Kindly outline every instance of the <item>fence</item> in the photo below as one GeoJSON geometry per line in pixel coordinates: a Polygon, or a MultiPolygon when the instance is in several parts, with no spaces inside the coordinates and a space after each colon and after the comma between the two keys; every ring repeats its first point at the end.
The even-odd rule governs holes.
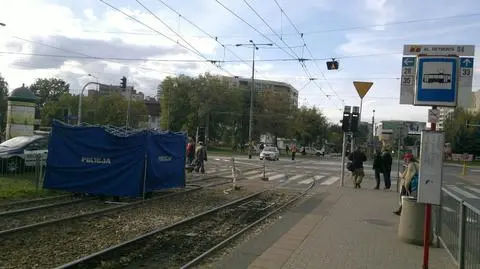
{"type": "Polygon", "coordinates": [[[442,187],[442,205],[434,208],[434,231],[439,243],[447,250],[460,269],[480,269],[480,209],[475,207],[442,187]]]}
{"type": "Polygon", "coordinates": [[[0,190],[0,198],[7,198],[10,196],[16,196],[16,194],[24,194],[38,191],[42,189],[44,174],[45,176],[46,159],[47,153],[40,154],[17,154],[0,156],[0,185],[2,190],[0,190]]]}

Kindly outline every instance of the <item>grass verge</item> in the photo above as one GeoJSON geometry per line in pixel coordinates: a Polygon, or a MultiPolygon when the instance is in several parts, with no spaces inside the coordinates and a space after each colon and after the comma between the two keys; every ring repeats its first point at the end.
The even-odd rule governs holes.
{"type": "Polygon", "coordinates": [[[28,198],[39,198],[53,195],[57,195],[60,193],[56,191],[47,190],[43,189],[41,185],[37,192],[36,186],[33,175],[16,175],[14,176],[0,176],[0,202],[23,199],[28,198]]]}

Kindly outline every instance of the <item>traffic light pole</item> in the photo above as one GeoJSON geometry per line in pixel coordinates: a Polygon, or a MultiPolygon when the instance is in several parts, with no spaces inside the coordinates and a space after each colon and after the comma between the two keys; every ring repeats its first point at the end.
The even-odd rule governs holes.
{"type": "Polygon", "coordinates": [[[85,90],[87,86],[92,85],[101,85],[97,82],[88,82],[83,86],[81,91],[79,95],[78,111],[77,120],[77,125],[79,126],[81,124],[82,112],[82,101],[83,93],[85,90]]]}
{"type": "Polygon", "coordinates": [[[346,152],[346,132],[343,132],[343,140],[342,149],[341,166],[341,174],[340,187],[343,187],[344,185],[345,164],[346,152]]]}

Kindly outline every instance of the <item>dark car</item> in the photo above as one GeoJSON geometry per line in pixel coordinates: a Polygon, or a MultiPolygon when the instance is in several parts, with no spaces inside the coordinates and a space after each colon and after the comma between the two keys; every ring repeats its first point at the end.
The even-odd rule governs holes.
{"type": "Polygon", "coordinates": [[[37,158],[40,158],[40,161],[44,163],[48,152],[48,136],[38,135],[31,136],[20,136],[9,139],[0,144],[0,162],[2,171],[7,172],[18,172],[23,171],[24,168],[30,168],[35,166],[37,162],[37,158]]]}

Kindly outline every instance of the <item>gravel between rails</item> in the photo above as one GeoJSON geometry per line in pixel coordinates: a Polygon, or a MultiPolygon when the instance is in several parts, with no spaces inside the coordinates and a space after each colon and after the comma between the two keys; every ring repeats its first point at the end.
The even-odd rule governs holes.
{"type": "Polygon", "coordinates": [[[140,207],[132,208],[127,208],[97,216],[93,216],[74,220],[68,223],[60,223],[0,237],[0,268],[52,268],[130,239],[155,229],[172,223],[241,197],[251,193],[247,190],[239,190],[228,194],[224,193],[225,186],[213,189],[203,189],[192,193],[180,194],[163,199],[148,202],[140,207]]]}
{"type": "Polygon", "coordinates": [[[179,268],[184,264],[248,225],[289,200],[292,196],[280,193],[268,192],[252,199],[246,203],[225,208],[209,215],[203,216],[196,220],[167,230],[138,243],[138,246],[133,246],[124,250],[118,251],[114,261],[103,261],[101,267],[92,267],[95,268],[106,268],[110,269],[117,268],[179,268]]]}
{"type": "Polygon", "coordinates": [[[0,231],[3,230],[11,229],[31,224],[63,218],[86,213],[110,207],[115,207],[119,205],[115,204],[110,204],[103,201],[97,200],[86,200],[77,203],[64,205],[63,206],[39,209],[31,212],[22,212],[15,214],[11,216],[3,216],[0,220],[0,231]]]}
{"type": "Polygon", "coordinates": [[[2,205],[0,202],[0,213],[9,211],[22,209],[26,208],[39,206],[56,203],[74,200],[73,196],[69,195],[63,195],[61,196],[46,198],[38,199],[24,200],[13,202],[3,203],[2,205]]]}

